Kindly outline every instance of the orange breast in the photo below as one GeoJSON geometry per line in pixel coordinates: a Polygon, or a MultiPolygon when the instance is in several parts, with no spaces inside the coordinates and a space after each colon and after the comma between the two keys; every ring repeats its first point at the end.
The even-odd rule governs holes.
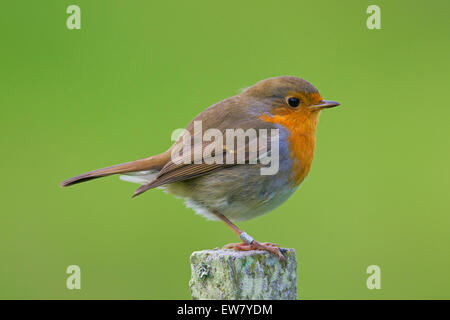
{"type": "Polygon", "coordinates": [[[290,155],[294,162],[293,178],[296,185],[299,185],[307,175],[311,166],[314,154],[316,137],[315,137],[317,124],[318,120],[319,112],[311,112],[308,110],[288,110],[284,108],[277,111],[276,110],[274,115],[264,115],[260,117],[263,121],[274,123],[281,125],[290,131],[289,143],[290,151],[290,155]]]}

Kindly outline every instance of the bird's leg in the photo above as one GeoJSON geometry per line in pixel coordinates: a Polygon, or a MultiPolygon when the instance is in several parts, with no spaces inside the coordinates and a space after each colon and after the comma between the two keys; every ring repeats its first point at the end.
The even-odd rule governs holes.
{"type": "Polygon", "coordinates": [[[280,260],[285,261],[283,254],[282,254],[278,245],[270,243],[262,243],[258,242],[245,232],[240,229],[221,213],[211,210],[215,215],[231,228],[234,233],[238,235],[243,242],[241,243],[232,243],[224,246],[225,249],[232,249],[240,251],[261,250],[268,251],[278,256],[280,260]]]}

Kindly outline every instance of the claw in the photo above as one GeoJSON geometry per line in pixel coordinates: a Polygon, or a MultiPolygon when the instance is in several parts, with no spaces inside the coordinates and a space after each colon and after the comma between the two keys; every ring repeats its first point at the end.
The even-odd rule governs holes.
{"type": "Polygon", "coordinates": [[[239,251],[263,250],[270,252],[278,256],[281,261],[286,262],[285,258],[281,252],[279,247],[277,244],[269,243],[260,243],[256,241],[254,241],[250,244],[244,243],[234,243],[228,244],[223,247],[225,249],[233,249],[239,251]]]}

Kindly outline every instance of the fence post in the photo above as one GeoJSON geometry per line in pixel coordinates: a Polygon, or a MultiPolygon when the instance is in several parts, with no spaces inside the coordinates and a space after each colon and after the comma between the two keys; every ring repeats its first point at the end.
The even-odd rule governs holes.
{"type": "Polygon", "coordinates": [[[277,256],[264,251],[241,251],[218,249],[193,252],[190,259],[191,263],[191,279],[189,283],[193,300],[205,300],[209,299],[234,300],[275,299],[292,300],[297,299],[297,265],[295,249],[281,249],[287,261],[282,263],[277,256]]]}

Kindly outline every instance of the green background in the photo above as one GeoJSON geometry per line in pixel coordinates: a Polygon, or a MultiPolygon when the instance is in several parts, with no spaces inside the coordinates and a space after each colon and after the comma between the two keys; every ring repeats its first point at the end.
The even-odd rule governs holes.
{"type": "Polygon", "coordinates": [[[281,75],[296,75],[313,83],[326,99],[338,100],[342,107],[323,112],[319,125],[316,155],[312,170],[300,189],[283,205],[270,214],[239,225],[257,239],[297,249],[301,299],[383,299],[450,298],[449,135],[449,1],[91,1],[9,1],[2,2],[0,13],[0,140],[1,150],[0,219],[0,298],[117,299],[189,299],[190,252],[238,241],[232,232],[222,223],[208,222],[185,207],[182,201],[155,189],[136,199],[129,198],[137,186],[111,177],[66,189],[57,186],[63,179],[96,168],[145,157],[168,149],[172,130],[183,127],[208,105],[230,96],[264,78],[281,75]],[[73,263],[82,267],[82,290],[66,290],[66,268],[73,263]],[[82,30],[66,29],[66,7],[72,3],[81,6],[82,30]],[[382,30],[366,29],[366,7],[371,4],[380,5],[382,30]],[[381,290],[366,289],[366,268],[373,264],[381,266],[381,290]]]}

